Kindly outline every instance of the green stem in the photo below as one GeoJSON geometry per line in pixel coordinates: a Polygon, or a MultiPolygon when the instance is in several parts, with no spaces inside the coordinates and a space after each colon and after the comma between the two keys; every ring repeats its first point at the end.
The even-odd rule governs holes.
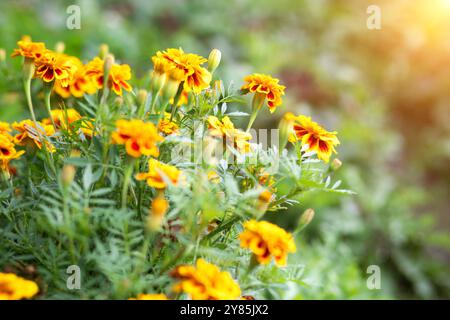
{"type": "Polygon", "coordinates": [[[134,160],[134,159],[131,161],[130,162],[125,169],[124,175],[124,179],[122,191],[122,209],[125,209],[126,207],[127,201],[127,197],[129,185],[131,181],[131,176],[133,172],[134,160]]]}
{"type": "Polygon", "coordinates": [[[249,132],[257,116],[259,110],[254,110],[256,111],[253,111],[250,117],[249,122],[247,127],[246,132],[249,132]]]}
{"type": "Polygon", "coordinates": [[[181,82],[179,86],[176,94],[174,98],[174,103],[172,104],[171,111],[171,115],[170,120],[171,122],[176,112],[178,103],[183,90],[184,85],[184,81],[182,82],[181,82]]]}
{"type": "Polygon", "coordinates": [[[46,83],[48,84],[44,84],[44,90],[45,102],[45,106],[47,110],[49,117],[53,126],[55,130],[57,129],[54,121],[52,116],[51,109],[51,96],[53,85],[53,83],[46,83]]]}
{"type": "Polygon", "coordinates": [[[24,89],[27,101],[27,104],[33,121],[36,127],[37,128],[38,128],[36,118],[34,111],[33,104],[32,106],[31,91],[31,79],[25,79],[23,83],[24,85],[24,89]]]}

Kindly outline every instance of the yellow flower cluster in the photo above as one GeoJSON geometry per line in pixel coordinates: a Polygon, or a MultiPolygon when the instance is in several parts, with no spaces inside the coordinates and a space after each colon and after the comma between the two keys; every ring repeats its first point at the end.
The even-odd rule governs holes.
{"type": "Polygon", "coordinates": [[[54,91],[63,98],[67,98],[71,96],[78,98],[80,98],[85,94],[94,94],[99,88],[94,78],[88,76],[86,67],[77,57],[72,57],[72,62],[77,68],[75,73],[74,71],[73,77],[65,88],[59,81],[55,82],[54,91]]]}
{"type": "Polygon", "coordinates": [[[50,124],[46,124],[42,122],[36,122],[36,124],[31,120],[27,119],[19,122],[14,122],[12,125],[13,128],[19,132],[19,133],[14,136],[14,141],[17,145],[24,146],[31,146],[35,145],[40,149],[42,149],[43,143],[48,151],[52,152],[56,151],[54,147],[45,137],[51,136],[55,134],[55,128],[50,124]]]}
{"type": "MultiPolygon", "coordinates": [[[[129,65],[125,64],[120,65],[113,63],[110,68],[108,78],[107,84],[117,95],[122,96],[122,89],[127,91],[131,91],[132,89],[131,85],[127,81],[131,79],[131,69],[129,65]]],[[[99,58],[100,57],[96,57],[85,66],[85,74],[94,81],[98,89],[103,88],[104,82],[104,77],[105,61],[99,58]]]]}
{"type": "MultiPolygon", "coordinates": [[[[30,38],[25,37],[17,43],[18,47],[12,52],[12,57],[23,56],[28,62],[33,64],[35,69],[34,77],[40,78],[47,83],[53,83],[55,92],[64,98],[72,96],[79,98],[85,94],[93,94],[99,89],[103,88],[104,82],[105,62],[101,59],[97,57],[85,65],[76,57],[47,49],[44,43],[38,42],[32,42],[30,38]]],[[[131,70],[129,65],[120,65],[113,63],[108,70],[109,74],[107,84],[117,95],[122,96],[122,90],[131,91],[131,86],[127,81],[131,79],[131,70]]]]}
{"type": "Polygon", "coordinates": [[[223,117],[221,121],[216,116],[209,116],[207,122],[208,120],[208,127],[210,135],[214,137],[218,137],[225,140],[223,142],[233,147],[241,153],[246,153],[250,152],[250,144],[249,142],[252,138],[251,134],[235,128],[228,116],[223,117]]]}
{"type": "Polygon", "coordinates": [[[276,110],[277,106],[281,105],[282,101],[281,96],[285,95],[284,94],[285,86],[279,84],[279,80],[267,75],[255,73],[244,78],[245,83],[241,89],[245,92],[249,92],[261,95],[267,100],[267,104],[271,113],[272,113],[276,110]]]}
{"type": "Polygon", "coordinates": [[[198,93],[209,86],[212,77],[210,72],[201,65],[208,61],[207,59],[198,55],[190,53],[186,53],[181,49],[170,48],[164,51],[159,51],[152,58],[154,66],[154,71],[159,74],[164,74],[168,77],[176,81],[184,83],[184,89],[188,92],[192,90],[196,93],[198,93]]]}
{"type": "Polygon", "coordinates": [[[177,185],[181,177],[181,171],[174,166],[168,165],[151,158],[148,162],[148,172],[144,173],[138,173],[135,178],[140,181],[145,180],[149,186],[158,189],[163,189],[167,188],[169,182],[170,183],[177,185]]]}
{"type": "Polygon", "coordinates": [[[32,281],[21,278],[14,274],[10,273],[0,273],[0,300],[15,300],[28,299],[34,297],[38,293],[39,289],[36,283],[32,281]]]}
{"type": "Polygon", "coordinates": [[[166,135],[169,135],[177,133],[179,129],[179,126],[174,122],[170,120],[171,116],[171,114],[166,112],[163,119],[160,120],[158,124],[158,130],[162,133],[166,135]]]}
{"type": "Polygon", "coordinates": [[[151,123],[147,123],[138,119],[133,120],[120,120],[116,121],[116,130],[112,134],[112,141],[114,144],[125,145],[127,154],[133,157],[137,158],[143,155],[157,157],[159,154],[159,150],[157,146],[157,143],[164,140],[158,133],[157,128],[151,123]]]}
{"type": "Polygon", "coordinates": [[[244,223],[244,230],[239,236],[241,244],[241,247],[250,249],[256,257],[257,261],[262,264],[266,264],[270,262],[273,257],[277,265],[282,266],[286,265],[288,253],[297,251],[292,235],[288,233],[283,229],[274,224],[264,221],[251,220],[244,223]]]}
{"type": "Polygon", "coordinates": [[[14,138],[10,135],[11,129],[10,125],[8,123],[0,121],[0,170],[5,171],[9,171],[9,162],[20,157],[25,151],[18,151],[15,149],[14,138]]]}
{"type": "Polygon", "coordinates": [[[337,137],[337,131],[329,132],[315,122],[311,120],[311,118],[303,115],[295,116],[289,113],[284,116],[292,123],[293,134],[288,138],[292,142],[301,141],[302,145],[308,145],[308,151],[315,151],[319,159],[328,162],[332,153],[336,153],[335,146],[340,144],[340,143],[337,137]]]}
{"type": "Polygon", "coordinates": [[[183,292],[189,295],[194,300],[232,300],[237,299],[241,296],[241,291],[238,284],[236,283],[228,272],[223,272],[216,266],[202,259],[198,259],[195,266],[185,265],[179,266],[172,272],[172,276],[180,280],[173,288],[174,291],[178,293],[183,292]]]}

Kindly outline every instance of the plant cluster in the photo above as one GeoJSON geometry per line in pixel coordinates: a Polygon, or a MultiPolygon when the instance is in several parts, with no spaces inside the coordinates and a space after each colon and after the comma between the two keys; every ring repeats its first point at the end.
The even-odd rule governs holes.
{"type": "Polygon", "coordinates": [[[221,61],[221,52],[214,48],[208,58],[173,48],[158,52],[152,57],[153,69],[142,79],[133,78],[130,65],[117,63],[106,45],[101,46],[99,55],[86,63],[63,52],[63,48],[51,50],[25,36],[11,55],[23,58],[23,85],[30,117],[15,123],[0,122],[1,191],[0,196],[0,268],[0,297],[14,299],[35,297],[39,298],[198,299],[239,299],[243,297],[264,298],[269,288],[283,286],[288,281],[298,281],[296,266],[288,263],[288,255],[297,251],[295,238],[313,217],[315,211],[307,210],[299,221],[296,230],[289,232],[267,221],[266,217],[291,205],[304,192],[315,190],[340,194],[351,192],[339,189],[339,182],[331,184],[330,174],[341,164],[336,160],[329,162],[339,142],[336,132],[329,132],[306,116],[287,113],[280,122],[278,139],[265,149],[251,126],[262,108],[267,107],[272,113],[281,106],[285,88],[273,77],[257,73],[247,76],[239,91],[225,85],[214,75],[221,61]],[[247,116],[244,112],[229,112],[229,106],[245,103],[247,94],[252,96],[252,109],[246,130],[237,128],[231,118],[247,116]],[[72,265],[80,266],[82,280],[80,291],[67,288],[67,268],[72,265]],[[37,119],[35,115],[36,102],[42,98],[47,114],[47,118],[37,119]],[[290,185],[288,194],[277,194],[279,184],[290,185]],[[33,92],[32,84],[39,86],[33,92]]]}

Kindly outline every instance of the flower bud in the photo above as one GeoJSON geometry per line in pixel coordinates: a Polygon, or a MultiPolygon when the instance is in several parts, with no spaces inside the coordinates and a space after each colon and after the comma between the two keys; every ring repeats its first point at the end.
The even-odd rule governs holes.
{"type": "Polygon", "coordinates": [[[331,166],[331,168],[335,171],[339,169],[342,165],[342,162],[337,158],[336,158],[332,161],[331,166]]]}
{"type": "Polygon", "coordinates": [[[107,54],[104,61],[104,71],[105,75],[108,74],[112,66],[114,65],[115,61],[114,55],[110,54],[107,54]]]}
{"type": "Polygon", "coordinates": [[[25,58],[22,71],[23,73],[23,79],[27,81],[32,79],[34,75],[35,71],[35,65],[33,60],[28,58],[25,58]]]}
{"type": "Polygon", "coordinates": [[[216,70],[220,63],[221,59],[221,51],[217,49],[213,49],[210,53],[208,60],[208,70],[212,73],[216,70]]]}
{"type": "Polygon", "coordinates": [[[0,63],[4,62],[6,59],[6,53],[5,49],[1,48],[0,49],[0,63]]]}
{"type": "Polygon", "coordinates": [[[64,42],[57,42],[55,46],[55,52],[59,53],[63,53],[65,50],[65,46],[64,42]]]}
{"type": "Polygon", "coordinates": [[[61,177],[64,185],[67,186],[69,186],[73,181],[76,173],[76,169],[73,165],[67,164],[63,166],[61,177]]]}
{"type": "Polygon", "coordinates": [[[301,231],[303,229],[313,220],[315,213],[313,209],[311,208],[309,208],[305,210],[300,217],[297,229],[297,232],[301,231]]]}
{"type": "Polygon", "coordinates": [[[264,212],[267,210],[270,203],[273,197],[272,193],[269,191],[265,189],[259,194],[258,201],[258,210],[264,212]]]}
{"type": "Polygon", "coordinates": [[[99,58],[101,59],[105,59],[109,52],[109,48],[107,44],[101,44],[100,47],[99,54],[99,58]]]}
{"type": "Polygon", "coordinates": [[[153,71],[151,77],[151,89],[155,95],[156,94],[161,90],[161,89],[164,85],[166,81],[166,74],[162,73],[163,74],[153,71]]]}
{"type": "Polygon", "coordinates": [[[292,132],[293,123],[295,118],[294,114],[293,114],[289,112],[284,115],[279,124],[279,141],[280,143],[279,148],[280,154],[285,147],[292,132]]]}
{"type": "Polygon", "coordinates": [[[150,212],[147,223],[147,226],[150,231],[156,231],[160,229],[163,219],[167,211],[168,211],[169,205],[168,201],[165,199],[163,195],[157,195],[153,200],[151,205],[150,212]]]}
{"type": "Polygon", "coordinates": [[[138,92],[137,97],[137,101],[139,106],[144,105],[146,103],[148,94],[147,90],[143,89],[140,89],[138,92]]]}

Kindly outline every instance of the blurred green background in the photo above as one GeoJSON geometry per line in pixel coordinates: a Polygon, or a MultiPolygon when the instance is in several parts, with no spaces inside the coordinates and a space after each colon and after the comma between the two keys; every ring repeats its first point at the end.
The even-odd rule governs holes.
{"type": "MultiPolygon", "coordinates": [[[[356,196],[337,197],[330,194],[309,193],[299,199],[299,205],[282,212],[274,213],[269,217],[287,228],[294,228],[302,211],[310,207],[317,212],[313,221],[299,236],[299,250],[293,260],[304,265],[301,284],[292,284],[292,290],[283,293],[283,298],[333,299],[390,298],[450,298],[450,204],[450,107],[450,0],[398,0],[394,1],[366,0],[259,0],[213,1],[209,0],[47,1],[29,0],[7,1],[0,2],[0,45],[9,55],[22,35],[27,35],[52,47],[59,41],[66,43],[66,52],[86,60],[96,56],[100,43],[107,43],[118,60],[131,64],[137,78],[143,78],[152,66],[150,58],[157,50],[181,46],[184,50],[207,56],[212,47],[222,50],[222,62],[217,75],[239,88],[244,75],[255,72],[266,73],[279,77],[287,88],[283,106],[273,115],[262,113],[256,125],[262,128],[276,127],[279,119],[286,111],[307,114],[330,130],[338,130],[341,142],[338,152],[343,165],[336,173],[345,187],[358,192],[356,196]],[[66,27],[67,7],[74,4],[81,8],[81,30],[70,30],[66,27]],[[366,25],[368,7],[373,3],[381,8],[381,30],[369,30],[366,25]],[[381,271],[381,290],[369,290],[365,282],[369,276],[366,271],[369,265],[378,265],[381,271]]],[[[27,115],[20,84],[20,61],[8,58],[1,71],[0,88],[0,120],[9,121],[21,119],[27,115]]]]}

